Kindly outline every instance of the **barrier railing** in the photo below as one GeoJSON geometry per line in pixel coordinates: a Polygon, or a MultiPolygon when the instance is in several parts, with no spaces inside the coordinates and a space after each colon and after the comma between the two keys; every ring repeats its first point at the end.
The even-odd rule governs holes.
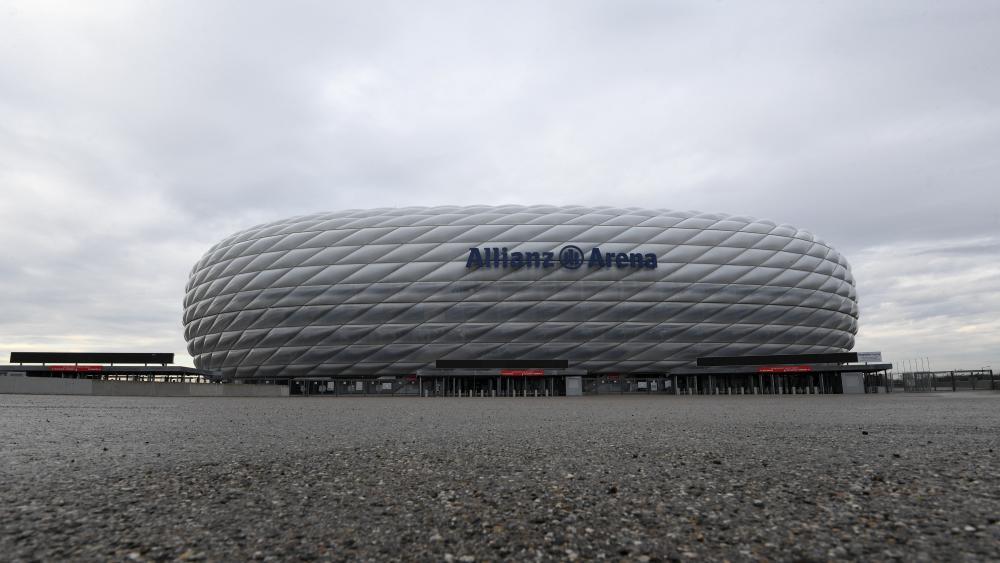
{"type": "Polygon", "coordinates": [[[904,372],[900,374],[904,391],[909,392],[923,392],[971,390],[996,390],[995,374],[992,369],[974,370],[924,371],[904,372]]]}

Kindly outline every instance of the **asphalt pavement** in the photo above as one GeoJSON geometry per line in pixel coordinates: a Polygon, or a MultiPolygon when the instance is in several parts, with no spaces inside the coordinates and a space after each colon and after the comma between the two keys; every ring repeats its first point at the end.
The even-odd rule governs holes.
{"type": "Polygon", "coordinates": [[[573,398],[145,398],[0,395],[0,560],[55,560],[397,560],[416,561],[579,560],[795,560],[1000,561],[1000,393],[968,392],[853,396],[722,397],[608,396],[573,398]]]}

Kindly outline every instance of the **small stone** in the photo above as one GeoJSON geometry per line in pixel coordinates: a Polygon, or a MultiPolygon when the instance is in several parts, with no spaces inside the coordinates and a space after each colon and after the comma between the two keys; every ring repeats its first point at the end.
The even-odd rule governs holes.
{"type": "Polygon", "coordinates": [[[973,526],[969,525],[965,525],[963,529],[967,532],[973,532],[977,531],[977,528],[973,526]]]}
{"type": "Polygon", "coordinates": [[[189,561],[200,561],[206,558],[204,552],[196,552],[191,549],[186,549],[179,557],[180,560],[189,561]]]}
{"type": "Polygon", "coordinates": [[[436,533],[431,536],[430,536],[429,540],[433,542],[438,542],[443,541],[443,537],[440,534],[436,533]]]}

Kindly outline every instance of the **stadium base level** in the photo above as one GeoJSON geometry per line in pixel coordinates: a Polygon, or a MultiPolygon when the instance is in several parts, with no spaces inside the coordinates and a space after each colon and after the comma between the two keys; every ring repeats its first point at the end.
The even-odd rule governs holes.
{"type": "Polygon", "coordinates": [[[307,377],[287,380],[292,395],[342,396],[347,395],[448,397],[543,397],[574,395],[646,394],[685,395],[784,395],[888,392],[892,389],[886,374],[891,364],[871,364],[867,365],[829,365],[777,367],[743,366],[708,369],[702,368],[679,369],[669,374],[589,374],[582,370],[563,369],[427,369],[410,376],[365,378],[339,377],[307,377]]]}

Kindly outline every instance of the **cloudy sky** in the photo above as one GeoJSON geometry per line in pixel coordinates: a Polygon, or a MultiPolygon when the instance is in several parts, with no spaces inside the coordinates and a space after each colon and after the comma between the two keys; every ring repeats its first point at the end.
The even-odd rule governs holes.
{"type": "Polygon", "coordinates": [[[235,230],[288,215],[358,207],[490,203],[607,204],[746,214],[804,227],[835,246],[851,261],[859,288],[862,320],[856,350],[883,350],[887,361],[926,357],[935,369],[1000,366],[1000,4],[993,2],[558,2],[48,2],[0,2],[0,359],[13,350],[173,350],[185,364],[180,302],[189,269],[210,245],[235,230]]]}

